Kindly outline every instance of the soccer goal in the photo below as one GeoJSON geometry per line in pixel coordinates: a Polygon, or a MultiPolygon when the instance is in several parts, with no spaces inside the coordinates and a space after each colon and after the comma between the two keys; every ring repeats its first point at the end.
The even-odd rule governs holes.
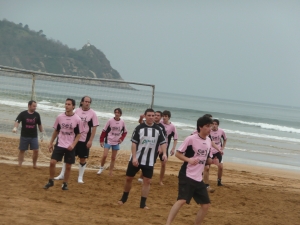
{"type": "MultiPolygon", "coordinates": [[[[20,131],[20,125],[17,135],[11,132],[15,119],[21,111],[27,110],[27,105],[29,100],[33,100],[37,101],[37,111],[41,116],[42,123],[46,132],[46,138],[40,146],[40,152],[39,161],[48,163],[50,155],[47,148],[49,140],[53,131],[53,126],[56,116],[65,110],[64,105],[66,98],[72,98],[76,100],[76,108],[79,107],[80,101],[83,96],[90,96],[92,100],[91,108],[96,112],[100,123],[92,146],[90,155],[98,158],[103,154],[99,144],[99,137],[103,127],[108,119],[114,116],[114,108],[121,108],[123,112],[122,117],[128,129],[128,135],[121,147],[124,150],[130,150],[130,137],[133,130],[138,124],[139,115],[143,113],[147,108],[153,108],[155,85],[119,80],[80,77],[45,73],[14,68],[4,66],[0,66],[0,78],[1,82],[0,97],[1,116],[0,123],[0,136],[5,144],[3,148],[0,148],[1,160],[8,161],[16,161],[17,157],[20,131]]],[[[27,150],[25,160],[31,163],[31,152],[27,150]]],[[[93,159],[90,159],[89,166],[97,166],[99,162],[92,163],[93,159]]]]}

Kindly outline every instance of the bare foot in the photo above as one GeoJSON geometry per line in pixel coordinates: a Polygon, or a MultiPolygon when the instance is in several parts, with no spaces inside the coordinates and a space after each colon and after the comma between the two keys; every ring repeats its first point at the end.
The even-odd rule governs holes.
{"type": "Polygon", "coordinates": [[[146,206],[143,208],[141,209],[147,210],[151,209],[150,208],[146,206]]]}
{"type": "Polygon", "coordinates": [[[33,165],[33,168],[36,169],[38,168],[37,165],[33,165]]]}
{"type": "Polygon", "coordinates": [[[122,201],[118,201],[119,206],[120,205],[123,205],[124,203],[122,201]]]}
{"type": "Polygon", "coordinates": [[[112,172],[109,172],[109,176],[113,176],[112,172]]]}
{"type": "Polygon", "coordinates": [[[162,181],[160,182],[158,183],[163,186],[164,185],[162,181]]]}

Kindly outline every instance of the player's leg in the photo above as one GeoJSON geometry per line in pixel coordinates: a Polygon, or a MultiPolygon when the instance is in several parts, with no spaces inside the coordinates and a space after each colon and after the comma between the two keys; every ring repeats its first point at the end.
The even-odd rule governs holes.
{"type": "Polygon", "coordinates": [[[176,216],[180,209],[185,203],[186,205],[186,200],[180,199],[182,200],[177,200],[173,206],[172,207],[169,213],[167,220],[166,225],[170,225],[176,216]]]}
{"type": "Polygon", "coordinates": [[[20,137],[19,148],[18,161],[18,165],[21,166],[22,166],[22,164],[24,160],[25,151],[28,150],[29,142],[28,143],[28,138],[22,137],[22,136],[20,137]]]}
{"type": "Polygon", "coordinates": [[[30,143],[30,149],[33,150],[32,161],[33,159],[33,168],[37,168],[37,161],[39,153],[38,149],[39,150],[38,138],[31,138],[30,143]]]}
{"type": "Polygon", "coordinates": [[[50,175],[48,183],[44,186],[44,189],[48,189],[50,187],[54,185],[54,179],[56,164],[59,161],[61,161],[64,155],[64,149],[57,146],[55,146],[55,147],[52,154],[50,162],[49,171],[50,175]]]}
{"type": "Polygon", "coordinates": [[[78,142],[75,148],[75,155],[78,155],[79,159],[80,157],[79,168],[78,183],[84,183],[83,178],[84,173],[86,168],[86,160],[89,156],[89,150],[86,145],[88,143],[82,142],[78,142]]]}
{"type": "Polygon", "coordinates": [[[200,225],[204,219],[204,218],[207,213],[210,206],[210,201],[208,193],[206,190],[206,185],[202,182],[196,182],[196,188],[193,197],[197,204],[200,204],[201,207],[197,213],[195,220],[195,224],[198,225],[200,225]]]}
{"type": "Polygon", "coordinates": [[[161,162],[160,175],[160,180],[159,184],[161,185],[165,185],[163,183],[163,179],[165,174],[166,166],[167,161],[164,161],[162,158],[163,154],[159,154],[160,162],[161,162]]]}
{"type": "Polygon", "coordinates": [[[210,165],[206,165],[203,172],[203,180],[206,185],[207,189],[207,191],[210,191],[208,192],[213,193],[215,190],[214,189],[210,187],[209,182],[209,173],[210,165]]]}
{"type": "Polygon", "coordinates": [[[65,148],[64,161],[66,164],[66,168],[64,176],[64,180],[62,181],[64,181],[62,186],[62,190],[68,190],[68,186],[67,186],[71,171],[71,167],[75,162],[75,149],[74,149],[71,151],[70,151],[66,149],[65,148]]]}
{"type": "Polygon", "coordinates": [[[208,211],[210,204],[202,204],[196,216],[195,223],[195,225],[200,225],[208,211]]]}
{"type": "Polygon", "coordinates": [[[97,174],[101,174],[103,172],[105,163],[106,161],[106,157],[107,159],[109,148],[110,150],[111,145],[105,143],[104,145],[104,149],[103,154],[101,159],[101,163],[100,168],[97,173],[97,174]]]}
{"type": "Polygon", "coordinates": [[[132,162],[130,161],[128,164],[128,166],[126,172],[126,177],[124,187],[124,191],[122,197],[118,202],[118,204],[122,205],[127,201],[128,197],[130,191],[132,186],[132,182],[136,173],[141,169],[138,167],[133,166],[132,162]]]}
{"type": "Polygon", "coordinates": [[[64,177],[66,166],[65,162],[64,164],[63,162],[62,167],[60,174],[56,177],[54,177],[54,180],[63,180],[64,178],[64,177]]]}
{"type": "Polygon", "coordinates": [[[113,145],[112,152],[110,166],[109,171],[109,175],[112,176],[112,172],[114,167],[117,154],[119,150],[119,147],[117,148],[114,146],[113,145]]]}
{"type": "Polygon", "coordinates": [[[221,154],[220,153],[219,161],[220,163],[218,165],[218,178],[217,182],[218,186],[223,186],[222,182],[220,181],[222,181],[223,169],[223,159],[221,154]]]}
{"type": "Polygon", "coordinates": [[[153,174],[154,167],[152,166],[141,166],[141,168],[143,176],[143,182],[142,186],[141,195],[140,208],[147,209],[149,209],[150,208],[146,206],[146,201],[149,194],[151,181],[153,174]]]}

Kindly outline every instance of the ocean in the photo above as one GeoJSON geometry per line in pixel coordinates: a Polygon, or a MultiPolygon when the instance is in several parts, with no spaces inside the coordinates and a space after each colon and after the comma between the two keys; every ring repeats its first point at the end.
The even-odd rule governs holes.
{"type": "MultiPolygon", "coordinates": [[[[230,162],[241,163],[256,166],[261,166],[286,170],[300,171],[300,108],[276,105],[272,105],[248,102],[219,99],[204,97],[184,95],[172,93],[155,92],[154,105],[154,110],[171,110],[171,121],[176,126],[179,138],[177,146],[196,129],[196,122],[199,117],[207,113],[211,114],[220,121],[220,128],[224,129],[228,139],[224,153],[224,162],[230,162]]],[[[52,126],[57,115],[64,111],[64,100],[69,97],[74,98],[78,104],[81,97],[85,95],[91,96],[93,101],[91,107],[96,111],[100,124],[93,145],[99,147],[99,137],[106,120],[112,117],[114,108],[120,107],[123,111],[122,117],[125,122],[129,133],[120,148],[130,151],[130,138],[134,129],[138,124],[139,115],[151,104],[151,92],[147,90],[138,90],[130,91],[99,87],[90,85],[67,84],[51,81],[36,81],[35,93],[38,104],[37,110],[40,114],[49,140],[52,132],[52,126]]],[[[27,104],[31,96],[31,80],[18,78],[17,81],[10,77],[2,76],[1,80],[2,84],[0,91],[0,106],[1,110],[0,133],[12,135],[11,130],[15,119],[20,111],[27,109],[27,104]]]]}

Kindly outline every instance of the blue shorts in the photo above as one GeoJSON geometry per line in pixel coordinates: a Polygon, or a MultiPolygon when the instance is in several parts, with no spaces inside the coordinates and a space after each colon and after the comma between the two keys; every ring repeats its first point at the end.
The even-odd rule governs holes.
{"type": "Polygon", "coordinates": [[[111,145],[106,143],[104,144],[104,148],[106,148],[108,149],[112,148],[112,150],[120,150],[119,144],[115,145],[111,145]]]}
{"type": "Polygon", "coordinates": [[[39,148],[38,139],[36,136],[35,138],[29,137],[21,137],[23,136],[20,137],[19,150],[24,151],[28,150],[29,145],[30,146],[30,150],[38,150],[39,148]]]}

